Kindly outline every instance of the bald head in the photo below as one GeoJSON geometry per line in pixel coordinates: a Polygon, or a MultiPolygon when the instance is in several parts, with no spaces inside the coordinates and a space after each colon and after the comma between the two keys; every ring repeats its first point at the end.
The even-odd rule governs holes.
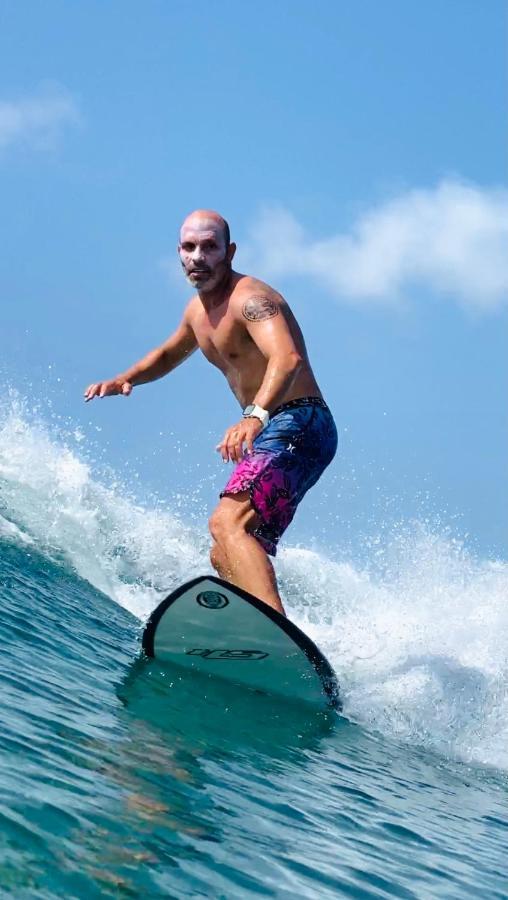
{"type": "Polygon", "coordinates": [[[202,294],[213,291],[231,275],[231,264],[236,248],[230,241],[230,232],[228,224],[224,218],[215,211],[199,209],[187,216],[181,227],[178,249],[181,263],[188,281],[202,294]]]}
{"type": "Polygon", "coordinates": [[[230,230],[228,222],[219,214],[212,210],[198,209],[188,215],[182,224],[180,234],[180,240],[182,240],[182,232],[187,228],[203,230],[210,229],[221,232],[226,250],[230,243],[230,230]]]}

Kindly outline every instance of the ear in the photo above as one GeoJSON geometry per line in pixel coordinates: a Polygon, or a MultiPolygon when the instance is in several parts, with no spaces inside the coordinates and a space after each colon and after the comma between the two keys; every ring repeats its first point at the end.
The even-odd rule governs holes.
{"type": "Polygon", "coordinates": [[[227,252],[227,256],[228,262],[230,262],[231,263],[234,257],[236,252],[237,246],[233,241],[231,244],[230,242],[227,252]]]}

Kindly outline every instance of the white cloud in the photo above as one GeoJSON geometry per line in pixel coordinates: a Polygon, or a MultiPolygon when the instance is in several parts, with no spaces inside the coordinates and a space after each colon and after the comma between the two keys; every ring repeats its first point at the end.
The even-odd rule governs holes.
{"type": "Polygon", "coordinates": [[[495,310],[508,301],[508,190],[500,188],[483,188],[453,180],[445,180],[433,189],[414,189],[363,212],[348,232],[316,240],[308,236],[303,227],[289,211],[279,208],[264,210],[250,230],[250,238],[242,257],[247,258],[250,268],[267,278],[295,275],[312,277],[341,301],[359,305],[398,305],[409,297],[412,287],[420,286],[477,311],[495,310]]]}
{"type": "Polygon", "coordinates": [[[79,112],[74,99],[61,87],[54,86],[50,88],[45,88],[33,95],[15,100],[0,100],[0,149],[15,144],[23,143],[45,148],[52,145],[64,126],[81,122],[79,112]]]}

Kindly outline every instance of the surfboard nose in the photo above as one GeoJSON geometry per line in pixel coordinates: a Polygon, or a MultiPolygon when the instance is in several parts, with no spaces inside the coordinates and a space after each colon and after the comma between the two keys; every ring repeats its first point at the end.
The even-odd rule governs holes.
{"type": "Polygon", "coordinates": [[[260,600],[228,582],[214,576],[204,575],[183,584],[162,601],[150,616],[143,633],[142,646],[145,654],[161,662],[204,673],[268,694],[277,694],[293,700],[341,709],[339,687],[335,673],[327,660],[311,639],[292,622],[260,600]]]}

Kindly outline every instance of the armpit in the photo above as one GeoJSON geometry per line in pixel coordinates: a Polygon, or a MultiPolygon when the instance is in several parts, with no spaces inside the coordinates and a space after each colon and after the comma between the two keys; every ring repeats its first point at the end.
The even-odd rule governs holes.
{"type": "Polygon", "coordinates": [[[252,322],[260,321],[274,317],[279,314],[279,307],[275,301],[270,298],[261,296],[252,296],[245,301],[242,308],[242,314],[245,319],[252,322]]]}

